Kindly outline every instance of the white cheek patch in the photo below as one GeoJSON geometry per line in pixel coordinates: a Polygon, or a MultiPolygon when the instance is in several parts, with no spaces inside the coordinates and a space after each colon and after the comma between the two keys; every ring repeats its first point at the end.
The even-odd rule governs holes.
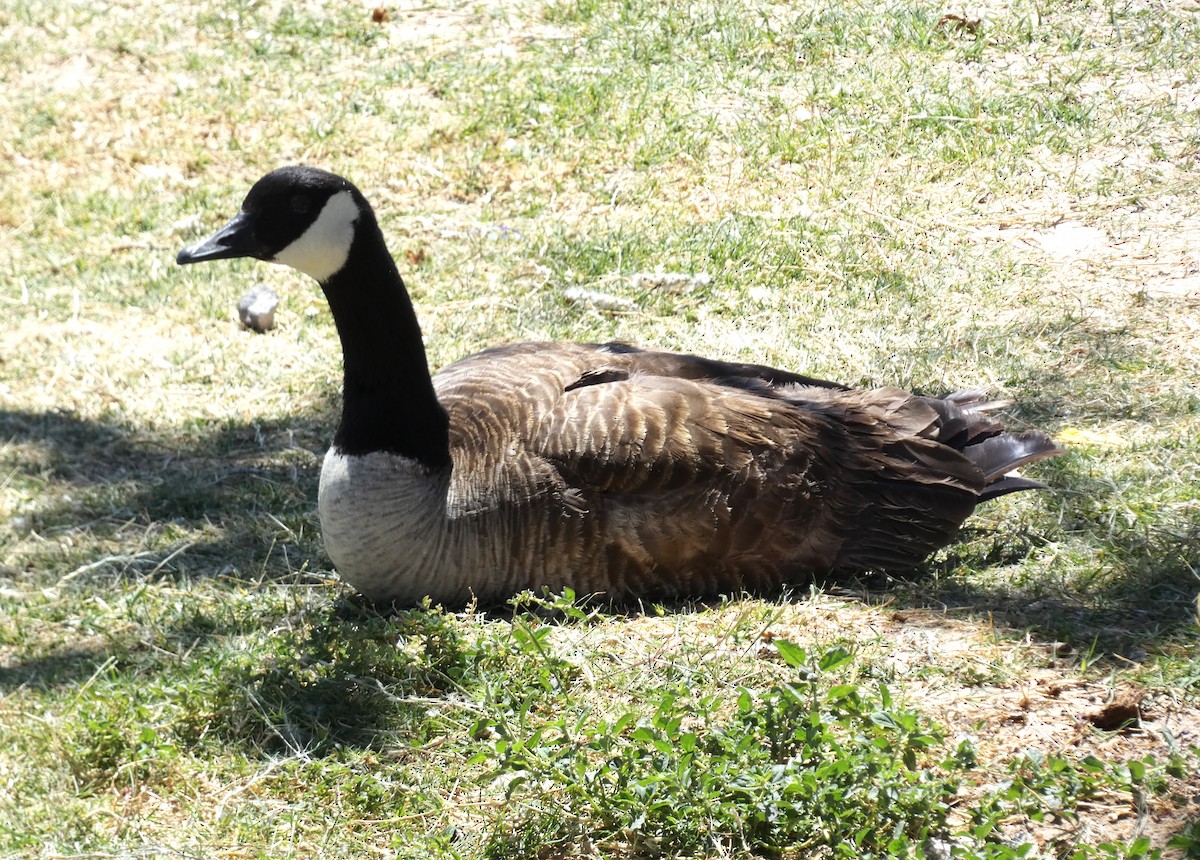
{"type": "Polygon", "coordinates": [[[329,198],[315,221],[302,235],[274,256],[273,262],[284,264],[306,274],[323,283],[343,268],[347,260],[353,240],[359,209],[350,191],[341,191],[329,198]]]}

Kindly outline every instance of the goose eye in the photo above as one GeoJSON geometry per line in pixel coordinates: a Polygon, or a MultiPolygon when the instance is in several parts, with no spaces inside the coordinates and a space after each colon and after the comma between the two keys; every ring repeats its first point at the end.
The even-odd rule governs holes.
{"type": "Polygon", "coordinates": [[[296,214],[305,214],[311,209],[311,201],[307,195],[299,194],[292,197],[290,203],[292,211],[296,214]]]}

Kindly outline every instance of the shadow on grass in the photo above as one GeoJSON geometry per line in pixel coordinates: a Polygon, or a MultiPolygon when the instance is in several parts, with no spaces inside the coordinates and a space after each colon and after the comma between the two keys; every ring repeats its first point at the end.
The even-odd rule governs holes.
{"type": "MultiPolygon", "coordinates": [[[[158,580],[179,584],[218,580],[241,583],[305,579],[308,567],[325,568],[315,513],[320,457],[332,425],[332,403],[299,414],[271,420],[201,424],[163,429],[139,429],[65,413],[0,410],[0,464],[10,496],[17,495],[19,515],[0,527],[0,585],[7,580],[29,595],[47,587],[64,594],[78,592],[79,613],[92,597],[103,600],[115,589],[127,593],[139,583],[158,580]]],[[[136,629],[88,633],[88,624],[60,627],[62,612],[38,597],[27,644],[0,664],[0,691],[29,686],[46,688],[83,682],[99,671],[137,671],[163,657],[268,621],[264,618],[247,619],[197,606],[201,601],[177,600],[182,609],[168,621],[154,623],[155,646],[136,640],[136,629]]]]}
{"type": "Polygon", "coordinates": [[[1140,498],[1129,504],[1114,496],[1114,487],[1096,479],[1088,457],[1068,456],[1046,464],[1039,477],[1053,488],[1037,497],[1056,524],[988,530],[967,522],[959,541],[917,575],[889,580],[882,588],[867,588],[871,599],[883,599],[895,607],[949,610],[1005,627],[1029,631],[1046,642],[1062,642],[1090,662],[1108,660],[1118,668],[1128,668],[1153,653],[1185,657],[1198,641],[1196,596],[1200,588],[1200,513],[1193,505],[1174,505],[1167,511],[1140,498]],[[1006,581],[1003,569],[1037,553],[1046,558],[1020,581],[1006,581]],[[1040,576],[1060,568],[1064,575],[1040,576]]]}
{"type": "MultiPolygon", "coordinates": [[[[1192,572],[1182,563],[1137,573],[1082,597],[1066,592],[1052,593],[1041,587],[1031,592],[1021,586],[988,588],[954,576],[942,577],[935,572],[922,579],[894,579],[886,584],[886,592],[878,587],[867,589],[866,598],[899,609],[927,609],[954,612],[957,618],[971,618],[999,627],[1029,632],[1045,643],[1063,642],[1074,653],[1093,663],[1109,662],[1121,670],[1143,662],[1153,653],[1186,657],[1197,641],[1195,592],[1181,588],[1192,572]]],[[[956,565],[952,557],[939,569],[952,573],[956,565]]]]}
{"type": "Polygon", "coordinates": [[[88,780],[103,783],[114,775],[94,761],[120,763],[132,755],[96,756],[93,748],[110,747],[115,738],[130,746],[149,723],[164,742],[196,750],[211,745],[237,748],[249,757],[297,754],[327,755],[343,748],[377,749],[432,741],[452,721],[472,720],[468,700],[454,695],[469,684],[475,646],[461,637],[459,623],[437,611],[415,610],[385,614],[358,600],[339,600],[308,607],[301,617],[285,618],[268,610],[259,618],[239,618],[218,608],[202,619],[187,618],[159,631],[161,638],[151,645],[96,636],[49,654],[0,664],[0,690],[73,688],[87,693],[88,711],[78,728],[82,735],[75,756],[87,764],[88,780]],[[90,738],[95,724],[102,727],[102,737],[90,738]],[[254,647],[231,645],[246,638],[254,647]]]}
{"type": "Polygon", "coordinates": [[[402,736],[407,743],[431,741],[439,713],[454,708],[455,699],[446,695],[460,690],[472,667],[471,646],[461,639],[457,622],[439,612],[414,610],[384,614],[358,600],[341,600],[329,607],[316,622],[271,637],[269,657],[225,673],[211,694],[202,729],[249,752],[325,754],[341,747],[382,747],[402,736]]]}
{"type": "Polygon", "coordinates": [[[333,402],[280,419],[143,430],[60,412],[0,411],[0,456],[11,489],[27,498],[22,523],[0,526],[0,577],[30,590],[79,591],[79,609],[60,610],[36,600],[33,637],[0,663],[0,693],[26,688],[90,687],[100,698],[105,736],[83,742],[84,753],[139,734],[137,699],[169,701],[178,714],[163,735],[190,746],[213,742],[236,745],[248,754],[329,751],[342,746],[375,747],[398,735],[422,738],[436,722],[437,704],[465,672],[467,657],[453,621],[436,612],[382,612],[360,600],[294,599],[288,589],[262,589],[262,600],[221,600],[221,593],[147,600],[145,620],[132,608],[128,624],[101,623],[93,634],[75,621],[93,596],[104,600],[115,585],[133,606],[139,583],[158,580],[190,589],[200,580],[221,580],[235,587],[264,580],[295,581],[307,566],[325,567],[314,510],[321,458],[335,422],[333,402]],[[247,651],[230,645],[248,637],[257,643],[247,651]]]}
{"type": "Polygon", "coordinates": [[[57,412],[0,411],[0,439],[7,441],[2,453],[10,489],[25,496],[25,513],[0,535],[7,544],[31,536],[22,553],[6,553],[0,573],[31,585],[47,585],[84,578],[89,581],[126,574],[172,576],[253,576],[254,580],[291,573],[309,559],[320,557],[314,514],[320,459],[334,420],[322,409],[284,418],[247,422],[224,422],[158,431],[145,431],[57,412]]]}

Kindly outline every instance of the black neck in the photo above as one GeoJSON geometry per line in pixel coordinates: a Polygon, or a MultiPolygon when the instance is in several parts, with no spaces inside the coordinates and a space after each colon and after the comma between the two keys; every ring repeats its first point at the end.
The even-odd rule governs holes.
{"type": "Polygon", "coordinates": [[[355,238],[345,266],[322,284],[341,339],[344,362],[344,400],[341,421],[334,437],[334,447],[346,455],[359,455],[380,451],[406,456],[434,469],[450,465],[448,419],[434,392],[419,325],[409,297],[372,214],[364,212],[357,226],[355,238]]]}

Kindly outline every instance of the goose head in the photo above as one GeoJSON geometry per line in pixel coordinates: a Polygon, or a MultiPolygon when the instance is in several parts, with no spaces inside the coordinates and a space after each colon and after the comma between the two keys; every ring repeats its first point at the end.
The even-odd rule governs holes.
{"type": "Polygon", "coordinates": [[[346,266],[360,223],[373,219],[370,208],[362,194],[346,179],[328,172],[304,166],[288,166],[269,172],[252,187],[235,217],[209,237],[180,251],[176,259],[180,265],[207,261],[247,257],[285,265],[311,276],[323,285],[346,266]]]}
{"type": "Polygon", "coordinates": [[[437,399],[429,371],[420,328],[404,284],[389,253],[374,212],[361,192],[347,179],[312,167],[288,166],[269,172],[250,189],[237,215],[208,238],[182,249],[176,258],[179,265],[234,258],[249,258],[286,265],[316,279],[325,294],[342,343],[344,379],[343,415],[333,442],[340,453],[359,455],[382,451],[403,456],[435,469],[450,465],[447,416],[437,399]]]}

